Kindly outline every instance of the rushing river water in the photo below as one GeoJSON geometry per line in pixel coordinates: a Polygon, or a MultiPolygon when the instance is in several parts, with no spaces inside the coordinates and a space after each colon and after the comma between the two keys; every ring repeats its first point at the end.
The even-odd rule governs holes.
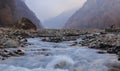
{"type": "Polygon", "coordinates": [[[109,63],[113,63],[117,62],[117,57],[115,55],[105,54],[99,54],[96,52],[100,50],[98,50],[90,49],[86,47],[72,46],[68,46],[70,45],[72,41],[65,42],[59,43],[42,42],[39,38],[31,38],[27,41],[33,45],[30,45],[23,49],[26,51],[24,56],[17,57],[13,57],[1,62],[0,63],[0,71],[107,71],[109,67],[105,66],[109,63]]]}

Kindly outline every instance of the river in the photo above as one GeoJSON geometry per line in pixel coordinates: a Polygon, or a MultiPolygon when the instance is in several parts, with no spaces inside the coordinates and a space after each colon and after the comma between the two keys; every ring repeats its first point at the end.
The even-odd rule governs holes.
{"type": "Polygon", "coordinates": [[[0,62],[0,71],[108,71],[109,67],[108,69],[107,64],[112,63],[116,63],[117,61],[117,56],[116,56],[113,54],[100,54],[96,53],[100,50],[91,49],[86,47],[74,46],[70,46],[70,44],[74,41],[67,41],[59,43],[46,42],[42,42],[40,38],[30,38],[29,37],[28,42],[32,44],[28,46],[27,46],[24,48],[23,48],[25,51],[25,55],[23,56],[16,57],[12,57],[6,60],[0,62]]]}

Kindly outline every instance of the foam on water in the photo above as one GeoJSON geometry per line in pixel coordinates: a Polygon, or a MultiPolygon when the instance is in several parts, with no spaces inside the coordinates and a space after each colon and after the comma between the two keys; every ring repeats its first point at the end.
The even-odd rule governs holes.
{"type": "Polygon", "coordinates": [[[22,67],[11,66],[7,65],[0,65],[0,71],[67,71],[69,70],[56,69],[55,69],[49,68],[51,69],[47,68],[40,68],[30,69],[22,67]]]}
{"type": "Polygon", "coordinates": [[[67,69],[71,70],[72,67],[73,69],[74,62],[70,57],[62,55],[57,55],[59,56],[54,56],[52,61],[48,63],[47,67],[46,65],[47,68],[60,69],[67,69]]]}

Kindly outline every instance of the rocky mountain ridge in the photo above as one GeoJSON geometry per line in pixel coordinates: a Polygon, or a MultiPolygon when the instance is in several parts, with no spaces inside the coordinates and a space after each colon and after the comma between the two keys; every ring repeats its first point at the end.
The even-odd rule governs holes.
{"type": "Polygon", "coordinates": [[[31,20],[38,28],[42,28],[41,24],[39,20],[35,15],[27,6],[24,2],[23,0],[0,0],[0,26],[3,27],[8,27],[12,26],[12,24],[23,17],[25,17],[31,20]]]}
{"type": "Polygon", "coordinates": [[[120,0],[87,0],[87,1],[83,6],[82,8],[81,8],[69,19],[64,28],[68,28],[79,29],[97,29],[95,28],[99,29],[103,29],[114,24],[119,27],[120,27],[120,0]]]}

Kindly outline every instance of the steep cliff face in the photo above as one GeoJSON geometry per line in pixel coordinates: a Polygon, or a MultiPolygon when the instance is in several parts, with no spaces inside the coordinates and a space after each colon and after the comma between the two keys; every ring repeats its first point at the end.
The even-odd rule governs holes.
{"type": "Polygon", "coordinates": [[[35,24],[36,24],[38,28],[41,28],[42,26],[40,22],[40,21],[32,11],[28,8],[24,2],[25,1],[20,0],[16,0],[15,2],[16,6],[15,15],[14,15],[16,19],[21,19],[19,18],[25,17],[29,19],[35,24]]]}
{"type": "Polygon", "coordinates": [[[19,19],[22,19],[20,18],[25,17],[29,19],[34,23],[35,23],[35,24],[38,28],[42,28],[41,24],[39,20],[35,15],[26,5],[23,1],[24,0],[0,0],[0,25],[1,27],[5,27],[12,26],[13,23],[19,19]]]}
{"type": "Polygon", "coordinates": [[[99,29],[103,29],[109,26],[114,24],[120,27],[120,0],[87,0],[87,1],[82,8],[79,9],[68,21],[65,26],[65,28],[70,28],[77,29],[75,28],[80,29],[94,29],[98,28],[99,29]]]}
{"type": "Polygon", "coordinates": [[[8,26],[13,23],[13,12],[12,11],[14,10],[14,6],[12,5],[14,5],[14,1],[6,0],[0,0],[0,26],[4,26],[8,25],[8,26]]]}

